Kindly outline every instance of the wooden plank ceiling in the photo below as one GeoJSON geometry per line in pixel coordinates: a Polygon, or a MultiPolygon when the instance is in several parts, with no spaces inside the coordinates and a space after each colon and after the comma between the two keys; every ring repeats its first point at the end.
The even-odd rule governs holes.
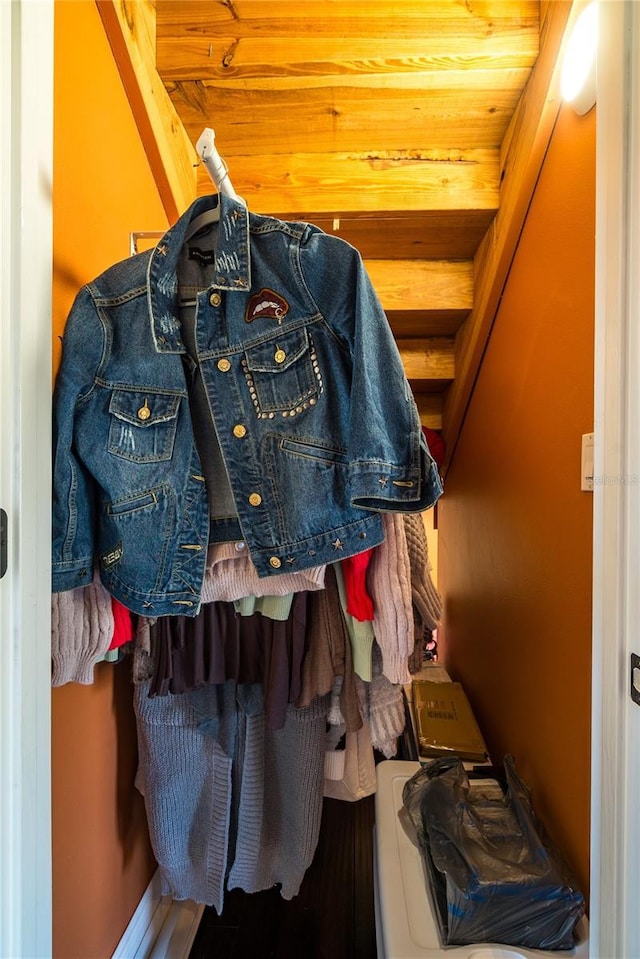
{"type": "MultiPolygon", "coordinates": [[[[153,25],[146,24],[144,37],[155,31],[155,64],[144,69],[158,74],[178,120],[193,145],[206,126],[215,129],[217,148],[227,162],[234,187],[254,211],[291,219],[306,219],[348,240],[360,250],[395,334],[425,424],[455,436],[477,365],[478,336],[467,328],[479,295],[490,306],[500,279],[495,270],[508,259],[527,205],[520,192],[509,201],[510,252],[496,233],[496,215],[505,198],[505,176],[515,149],[525,166],[542,146],[540,118],[549,107],[548,85],[572,3],[519,0],[161,0],[97,0],[115,53],[113,23],[117,15],[135,43],[142,9],[156,11],[153,25]],[[548,50],[534,112],[522,93],[531,87],[544,43],[548,50]],[[456,369],[462,362],[466,382],[456,385],[456,369]],[[482,265],[495,273],[490,279],[478,275],[482,265]]],[[[213,191],[207,173],[201,166],[196,180],[199,194],[213,191]]],[[[479,325],[487,327],[491,318],[482,314],[479,325]]]]}

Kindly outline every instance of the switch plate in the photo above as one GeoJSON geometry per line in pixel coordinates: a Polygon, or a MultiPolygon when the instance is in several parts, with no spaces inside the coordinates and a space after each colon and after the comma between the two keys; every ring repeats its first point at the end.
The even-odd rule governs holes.
{"type": "Polygon", "coordinates": [[[581,463],[581,484],[580,489],[583,491],[593,491],[594,485],[593,481],[594,467],[594,457],[593,453],[594,435],[593,433],[582,434],[581,463]]]}

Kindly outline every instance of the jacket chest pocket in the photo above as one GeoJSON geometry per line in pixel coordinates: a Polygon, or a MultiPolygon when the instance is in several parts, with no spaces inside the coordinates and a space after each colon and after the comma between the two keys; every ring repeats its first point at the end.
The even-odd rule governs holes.
{"type": "Polygon", "coordinates": [[[242,367],[256,414],[261,418],[272,418],[277,415],[284,417],[296,416],[315,404],[318,396],[323,390],[322,376],[312,337],[307,329],[302,328],[285,333],[268,341],[247,349],[242,359],[242,367]]]}
{"type": "Polygon", "coordinates": [[[117,456],[138,463],[151,463],[170,459],[173,452],[176,433],[180,395],[167,395],[141,391],[115,390],[112,395],[109,406],[110,418],[108,442],[108,451],[117,456]]]}

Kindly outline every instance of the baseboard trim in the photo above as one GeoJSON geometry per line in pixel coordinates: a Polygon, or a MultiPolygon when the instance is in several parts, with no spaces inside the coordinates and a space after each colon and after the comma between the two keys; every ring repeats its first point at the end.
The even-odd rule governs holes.
{"type": "Polygon", "coordinates": [[[161,881],[158,869],[150,882],[113,954],[111,959],[188,959],[189,954],[205,907],[192,901],[177,901],[161,895],[161,881]]]}
{"type": "MultiPolygon", "coordinates": [[[[151,951],[148,955],[149,959],[188,959],[204,909],[204,905],[189,901],[172,901],[171,905],[159,934],[151,951]]],[[[136,955],[136,959],[147,959],[146,954],[143,958],[136,955]]]]}

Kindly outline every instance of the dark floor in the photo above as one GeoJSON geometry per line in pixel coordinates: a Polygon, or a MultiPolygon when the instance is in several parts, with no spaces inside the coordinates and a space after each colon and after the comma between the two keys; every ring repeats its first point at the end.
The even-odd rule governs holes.
{"type": "Polygon", "coordinates": [[[372,796],[354,803],[325,799],[320,837],[314,861],[306,874],[298,896],[290,901],[283,900],[276,889],[249,895],[237,889],[226,893],[223,914],[219,917],[211,907],[206,909],[188,959],[376,959],[376,949],[373,892],[373,848],[374,800],[372,796]]]}

